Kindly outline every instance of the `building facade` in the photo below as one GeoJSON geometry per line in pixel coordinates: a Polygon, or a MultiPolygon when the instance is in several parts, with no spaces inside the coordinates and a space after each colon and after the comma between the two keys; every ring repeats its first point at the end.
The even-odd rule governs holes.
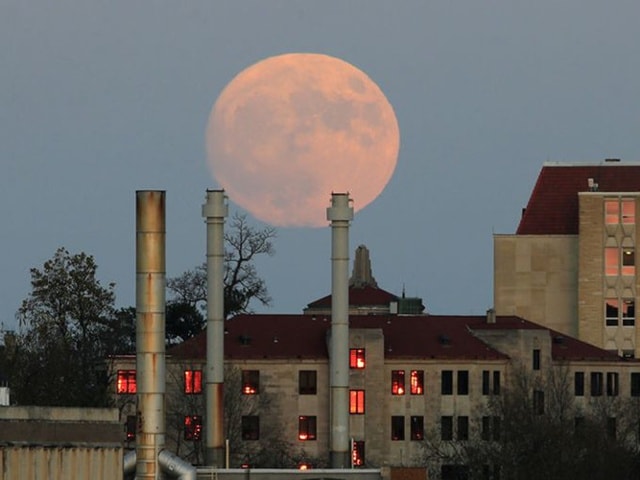
{"type": "Polygon", "coordinates": [[[598,165],[546,163],[542,169],[515,234],[494,236],[494,306],[498,315],[517,315],[623,356],[634,357],[640,354],[640,334],[636,325],[635,306],[638,300],[639,287],[635,256],[637,247],[640,204],[640,164],[623,163],[617,160],[608,160],[598,165]]]}

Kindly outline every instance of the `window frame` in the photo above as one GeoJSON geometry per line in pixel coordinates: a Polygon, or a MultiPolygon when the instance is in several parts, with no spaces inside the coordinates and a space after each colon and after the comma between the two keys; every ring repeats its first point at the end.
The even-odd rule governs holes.
{"type": "Polygon", "coordinates": [[[410,416],[410,441],[422,441],[424,438],[424,416],[410,416]]]}
{"type": "Polygon", "coordinates": [[[633,397],[640,397],[640,372],[631,372],[630,375],[630,396],[633,397]]]}
{"type": "Polygon", "coordinates": [[[299,370],[298,389],[298,393],[301,395],[317,395],[317,370],[299,370]]]}
{"type": "Polygon", "coordinates": [[[541,369],[541,353],[540,349],[533,349],[532,354],[532,370],[536,370],[536,371],[541,369]]]}
{"type": "Polygon", "coordinates": [[[404,396],[406,391],[405,386],[405,370],[391,370],[391,391],[392,395],[397,396],[404,396]]]}
{"type": "Polygon", "coordinates": [[[612,396],[619,396],[619,376],[618,372],[606,372],[606,395],[611,397],[612,396]]]}
{"type": "Polygon", "coordinates": [[[248,370],[242,370],[242,374],[241,393],[244,395],[255,395],[259,394],[260,378],[260,371],[247,369],[248,370]]]}
{"type": "Polygon", "coordinates": [[[575,371],[574,374],[574,396],[579,397],[583,397],[585,394],[585,376],[583,371],[575,371]]]}
{"type": "Polygon", "coordinates": [[[424,395],[425,388],[424,387],[424,370],[410,370],[410,395],[424,395]]]}
{"type": "Polygon", "coordinates": [[[365,369],[366,365],[366,350],[363,348],[350,348],[349,353],[349,365],[350,369],[354,369],[358,370],[365,369]]]}
{"type": "Polygon", "coordinates": [[[604,391],[604,380],[602,372],[590,372],[590,393],[591,397],[599,397],[603,395],[604,391]]]}
{"type": "Polygon", "coordinates": [[[298,418],[298,441],[313,441],[317,440],[317,416],[300,415],[298,418]]]}
{"type": "Polygon", "coordinates": [[[441,370],[441,395],[453,395],[453,370],[441,370]]]}
{"type": "Polygon", "coordinates": [[[365,396],[365,389],[350,389],[349,392],[349,413],[353,415],[361,415],[365,414],[366,409],[365,396]]]}
{"type": "Polygon", "coordinates": [[[458,395],[469,395],[469,391],[470,387],[469,382],[469,370],[457,370],[457,386],[456,390],[458,395]]]}
{"type": "Polygon", "coordinates": [[[391,416],[391,441],[401,441],[405,440],[405,416],[391,416]]]}
{"type": "Polygon", "coordinates": [[[440,426],[441,440],[444,441],[453,441],[453,416],[447,416],[441,416],[440,426]]]}
{"type": "Polygon", "coordinates": [[[194,369],[188,369],[184,371],[183,377],[184,383],[184,387],[183,392],[187,395],[197,395],[203,393],[203,379],[202,370],[194,369]]]}
{"type": "Polygon", "coordinates": [[[469,416],[458,416],[457,418],[456,439],[459,441],[464,441],[469,440],[469,416]]]}
{"type": "Polygon", "coordinates": [[[243,415],[241,418],[241,436],[243,441],[256,441],[260,439],[260,420],[258,415],[243,415]]]}
{"type": "Polygon", "coordinates": [[[353,467],[361,467],[365,465],[365,440],[353,440],[352,445],[352,458],[351,462],[353,467]]]}
{"type": "Polygon", "coordinates": [[[116,393],[119,395],[132,395],[137,393],[137,374],[135,369],[121,369],[117,370],[116,379],[116,393]]]}
{"type": "Polygon", "coordinates": [[[183,424],[184,428],[183,437],[185,441],[192,441],[197,442],[202,440],[202,431],[203,427],[201,415],[185,415],[184,417],[183,424]]]}

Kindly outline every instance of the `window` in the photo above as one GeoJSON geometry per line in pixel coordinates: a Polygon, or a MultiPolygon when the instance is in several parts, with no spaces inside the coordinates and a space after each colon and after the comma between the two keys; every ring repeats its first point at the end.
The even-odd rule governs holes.
{"type": "Polygon", "coordinates": [[[489,395],[490,393],[490,372],[487,370],[483,370],[482,373],[482,394],[485,395],[489,395]]]}
{"type": "Polygon", "coordinates": [[[635,199],[621,199],[621,210],[622,214],[621,217],[622,224],[635,224],[635,199]]]}
{"type": "Polygon", "coordinates": [[[418,441],[423,440],[424,436],[424,421],[423,416],[410,416],[410,432],[412,441],[418,441]]]}
{"type": "Polygon", "coordinates": [[[441,416],[441,439],[444,441],[448,441],[453,440],[453,416],[441,416]]]}
{"type": "Polygon", "coordinates": [[[635,224],[635,199],[606,199],[604,203],[605,211],[605,223],[609,225],[621,224],[635,224]]]}
{"type": "Polygon", "coordinates": [[[636,372],[630,374],[630,383],[631,391],[630,393],[632,397],[640,397],[640,373],[636,372]]]}
{"type": "Polygon", "coordinates": [[[443,370],[441,373],[441,395],[451,395],[453,392],[453,372],[450,370],[443,370]]]}
{"type": "Polygon", "coordinates": [[[493,440],[498,441],[500,437],[500,417],[496,416],[482,416],[482,427],[481,436],[482,440],[489,441],[493,440]]]}
{"type": "Polygon", "coordinates": [[[350,414],[365,414],[365,390],[350,390],[349,411],[350,414]]]}
{"type": "Polygon", "coordinates": [[[459,416],[457,419],[457,440],[462,441],[469,439],[469,416],[459,416]]]}
{"type": "Polygon", "coordinates": [[[592,372],[590,376],[591,380],[591,396],[601,396],[603,393],[603,376],[602,372],[592,372]]]}
{"type": "Polygon", "coordinates": [[[317,392],[317,374],[316,370],[300,370],[299,373],[299,394],[304,395],[315,395],[317,392]]]}
{"type": "Polygon", "coordinates": [[[583,434],[584,432],[585,422],[585,418],[581,416],[576,416],[574,419],[574,433],[577,434],[583,434]]]}
{"type": "Polygon", "coordinates": [[[359,348],[350,349],[350,368],[355,369],[365,369],[365,349],[359,348]]]}
{"type": "Polygon", "coordinates": [[[584,372],[575,372],[574,377],[574,392],[575,396],[584,396],[584,372]]]}
{"type": "Polygon", "coordinates": [[[615,225],[620,223],[619,214],[619,207],[620,207],[618,199],[608,199],[604,201],[605,217],[605,224],[610,225],[615,225]]]}
{"type": "Polygon", "coordinates": [[[544,415],[544,392],[540,390],[533,390],[533,410],[534,414],[539,415],[544,415]]]}
{"type": "Polygon", "coordinates": [[[635,275],[635,253],[633,247],[623,247],[621,251],[622,253],[621,263],[622,265],[621,274],[627,276],[631,276],[635,275]]]}
{"type": "Polygon", "coordinates": [[[607,435],[610,440],[615,440],[617,436],[617,432],[616,419],[615,417],[608,417],[607,420],[607,435]]]}
{"type": "Polygon", "coordinates": [[[607,372],[606,378],[607,382],[606,386],[607,392],[607,396],[618,396],[619,390],[619,377],[617,372],[607,372]]]}
{"type": "Polygon", "coordinates": [[[134,394],[137,392],[136,379],[136,370],[117,370],[117,394],[134,394]]]}
{"type": "Polygon", "coordinates": [[[404,440],[404,416],[391,416],[391,440],[395,441],[404,440]]]}
{"type": "Polygon", "coordinates": [[[199,415],[189,415],[184,417],[184,440],[189,441],[200,441],[202,432],[202,417],[199,415]]]}
{"type": "Polygon", "coordinates": [[[126,419],[126,441],[134,441],[136,437],[137,425],[137,415],[128,415],[126,419]]]}
{"type": "Polygon", "coordinates": [[[253,395],[258,394],[259,390],[259,370],[242,370],[242,393],[246,395],[253,395]]]}
{"type": "Polygon", "coordinates": [[[392,370],[392,380],[391,378],[392,385],[392,395],[405,395],[405,374],[404,370],[392,370]]]}
{"type": "Polygon", "coordinates": [[[184,394],[202,394],[202,370],[184,370],[184,394]]]}
{"type": "Polygon", "coordinates": [[[533,370],[540,370],[540,351],[539,349],[535,349],[533,350],[532,359],[532,366],[533,370]]]}
{"type": "Polygon", "coordinates": [[[635,326],[635,300],[631,299],[622,299],[622,326],[635,326]]]}
{"type": "Polygon", "coordinates": [[[299,416],[299,428],[298,439],[302,441],[316,440],[316,416],[299,416]]]}
{"type": "Polygon", "coordinates": [[[605,322],[606,326],[617,326],[618,324],[619,310],[618,299],[605,299],[605,322]]]}
{"type": "Polygon", "coordinates": [[[365,442],[361,440],[353,441],[352,460],[352,466],[363,466],[365,462],[365,442]]]}
{"type": "Polygon", "coordinates": [[[499,395],[500,393],[501,386],[500,377],[500,371],[494,371],[493,374],[493,394],[495,395],[499,395]]]}
{"type": "Polygon", "coordinates": [[[619,275],[619,249],[616,247],[605,247],[605,275],[610,276],[615,276],[619,275]]]}
{"type": "Polygon", "coordinates": [[[259,440],[259,416],[251,415],[253,416],[242,416],[241,423],[241,431],[243,440],[259,440]]]}
{"type": "Polygon", "coordinates": [[[411,395],[424,395],[424,372],[421,370],[412,370],[410,373],[410,391],[411,395]]]}
{"type": "Polygon", "coordinates": [[[460,395],[469,395],[469,374],[467,370],[462,370],[457,372],[457,393],[460,395]]]}
{"type": "Polygon", "coordinates": [[[467,480],[469,477],[469,467],[465,465],[443,464],[441,467],[441,474],[440,476],[441,480],[467,480]]]}

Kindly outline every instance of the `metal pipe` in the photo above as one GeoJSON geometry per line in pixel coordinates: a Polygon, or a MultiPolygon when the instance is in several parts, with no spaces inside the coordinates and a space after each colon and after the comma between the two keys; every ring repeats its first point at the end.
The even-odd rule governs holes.
{"type": "Polygon", "coordinates": [[[138,426],[136,453],[136,479],[157,479],[162,477],[158,467],[158,456],[165,445],[165,380],[166,376],[165,357],[165,284],[166,280],[165,259],[165,191],[136,191],[136,351],[138,426]]]}
{"type": "Polygon", "coordinates": [[[327,219],[331,221],[332,235],[332,288],[330,361],[330,415],[331,419],[330,434],[330,460],[332,468],[349,468],[351,456],[349,446],[349,393],[348,389],[349,372],[348,368],[349,356],[348,295],[349,239],[348,234],[349,224],[353,217],[353,212],[348,193],[332,193],[332,206],[327,209],[327,219]]]}
{"type": "Polygon", "coordinates": [[[207,232],[207,311],[206,349],[207,353],[205,381],[205,465],[223,468],[225,456],[224,431],[224,398],[223,393],[224,371],[224,238],[224,226],[225,218],[228,214],[228,207],[225,202],[224,190],[208,190],[205,204],[202,208],[202,216],[206,218],[207,232]]]}
{"type": "Polygon", "coordinates": [[[159,455],[158,459],[163,472],[172,477],[182,480],[196,480],[197,476],[197,469],[192,465],[170,452],[166,450],[162,450],[159,455]]]}
{"type": "Polygon", "coordinates": [[[135,450],[130,450],[124,454],[123,459],[123,472],[125,478],[136,471],[136,466],[137,458],[135,450]]]}

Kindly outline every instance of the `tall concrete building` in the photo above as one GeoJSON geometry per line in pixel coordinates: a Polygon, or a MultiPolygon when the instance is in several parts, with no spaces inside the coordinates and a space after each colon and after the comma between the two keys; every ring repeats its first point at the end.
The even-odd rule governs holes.
{"type": "Polygon", "coordinates": [[[640,337],[636,323],[635,306],[638,300],[639,287],[635,256],[639,235],[637,214],[640,210],[640,164],[610,159],[598,164],[573,164],[545,163],[538,178],[515,234],[494,234],[494,307],[498,315],[516,315],[626,357],[640,356],[640,337]]]}

